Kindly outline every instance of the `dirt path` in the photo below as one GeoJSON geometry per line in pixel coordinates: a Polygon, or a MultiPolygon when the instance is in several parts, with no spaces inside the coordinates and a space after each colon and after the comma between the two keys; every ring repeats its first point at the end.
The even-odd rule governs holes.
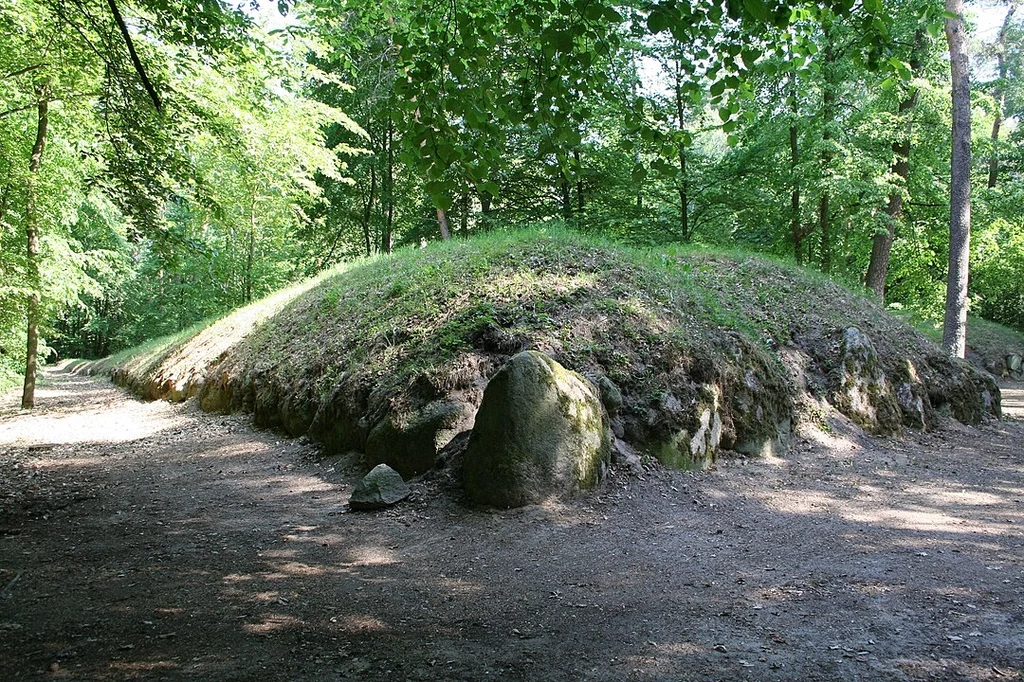
{"type": "Polygon", "coordinates": [[[706,474],[655,471],[641,479],[613,475],[600,492],[567,505],[546,505],[509,512],[470,511],[442,492],[444,478],[418,483],[413,501],[376,515],[347,513],[344,506],[357,471],[350,462],[317,460],[313,446],[249,429],[247,418],[206,416],[193,408],[135,401],[103,381],[55,373],[39,393],[35,414],[18,413],[11,395],[0,408],[0,677],[5,680],[889,680],[1024,680],[1024,421],[1007,421],[974,430],[958,427],[897,442],[861,439],[841,433],[801,439],[785,460],[731,461],[706,474]]]}
{"type": "Polygon", "coordinates": [[[1002,394],[1002,406],[1005,416],[1016,419],[1024,419],[1024,383],[1020,382],[1011,382],[1003,385],[1001,392],[1002,394]]]}

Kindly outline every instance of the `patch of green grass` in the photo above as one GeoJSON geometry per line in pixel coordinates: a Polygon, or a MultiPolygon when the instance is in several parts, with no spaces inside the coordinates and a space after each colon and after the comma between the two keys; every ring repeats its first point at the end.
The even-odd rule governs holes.
{"type": "MultiPolygon", "coordinates": [[[[985,364],[995,366],[1011,354],[1024,355],[1024,334],[1012,328],[971,315],[967,318],[967,346],[980,356],[985,364]]],[[[911,312],[896,311],[896,315],[913,325],[920,333],[936,344],[941,344],[943,335],[942,323],[924,318],[911,312]]]]}
{"type": "Polygon", "coordinates": [[[968,320],[967,339],[969,346],[987,360],[1000,360],[1011,354],[1024,355],[1024,334],[1016,330],[994,322],[971,316],[968,320]]]}
{"type": "Polygon", "coordinates": [[[74,360],[69,363],[67,368],[71,371],[92,374],[109,374],[114,368],[123,368],[140,375],[152,373],[167,356],[177,348],[217,321],[216,318],[198,323],[187,329],[174,334],[156,338],[138,346],[124,350],[101,359],[88,361],[74,360]]]}
{"type": "Polygon", "coordinates": [[[22,384],[23,380],[23,369],[21,364],[12,358],[6,357],[0,357],[0,395],[22,384]]]}

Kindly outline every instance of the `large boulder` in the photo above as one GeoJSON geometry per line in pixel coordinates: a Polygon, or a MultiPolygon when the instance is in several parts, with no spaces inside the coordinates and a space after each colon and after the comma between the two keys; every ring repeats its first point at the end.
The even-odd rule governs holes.
{"type": "Polygon", "coordinates": [[[1010,377],[1016,380],[1024,379],[1024,360],[1020,355],[1013,353],[1006,356],[1005,360],[1006,372],[1010,377]]]}
{"type": "Polygon", "coordinates": [[[610,431],[598,389],[587,379],[566,369],[543,353],[527,351],[515,356],[495,374],[486,387],[464,458],[463,482],[467,493],[473,502],[499,507],[514,507],[541,502],[552,497],[564,497],[595,486],[610,455],[610,431]]]}

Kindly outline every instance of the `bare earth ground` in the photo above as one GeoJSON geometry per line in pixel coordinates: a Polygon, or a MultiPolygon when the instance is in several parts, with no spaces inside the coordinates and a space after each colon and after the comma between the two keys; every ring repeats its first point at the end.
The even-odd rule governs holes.
{"type": "MultiPolygon", "coordinates": [[[[1020,680],[1024,671],[1024,421],[1005,421],[974,429],[956,426],[894,442],[833,433],[800,438],[784,459],[727,462],[701,474],[655,470],[641,479],[614,472],[601,490],[576,501],[509,511],[471,510],[458,503],[443,475],[416,484],[414,499],[383,513],[349,513],[345,505],[359,468],[346,460],[320,461],[313,446],[251,429],[247,418],[204,415],[193,406],[138,402],[104,380],[51,373],[33,414],[21,413],[10,394],[0,406],[0,680],[11,680],[1020,680]]],[[[1024,417],[1020,384],[1005,394],[1005,405],[1024,417]]]]}

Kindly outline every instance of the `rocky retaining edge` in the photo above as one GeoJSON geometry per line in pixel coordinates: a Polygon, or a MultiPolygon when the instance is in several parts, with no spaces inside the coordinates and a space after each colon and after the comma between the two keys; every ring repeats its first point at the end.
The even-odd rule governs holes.
{"type": "MultiPolygon", "coordinates": [[[[699,468],[709,465],[723,449],[754,456],[783,451],[802,404],[827,404],[873,434],[899,434],[904,428],[931,429],[943,415],[975,425],[987,417],[1000,417],[1000,394],[993,378],[966,363],[943,356],[939,350],[915,360],[880,358],[872,339],[857,327],[848,327],[823,336],[807,338],[772,353],[736,334],[726,333],[715,358],[691,359],[686,368],[666,371],[661,393],[638,397],[600,373],[600,367],[579,368],[601,397],[612,440],[611,450],[621,462],[644,452],[675,468],[699,468]]],[[[512,356],[473,350],[448,363],[448,380],[421,387],[385,387],[367,372],[344,372],[324,396],[315,395],[310,384],[295,376],[284,379],[263,367],[230,374],[218,362],[173,381],[157,372],[151,377],[138,377],[114,369],[113,379],[147,398],[182,400],[197,395],[202,409],[212,412],[249,411],[259,427],[280,429],[292,436],[306,435],[322,444],[327,455],[353,451],[364,453],[369,466],[385,462],[408,478],[428,471],[451,445],[472,429],[488,382],[512,356]]]]}

